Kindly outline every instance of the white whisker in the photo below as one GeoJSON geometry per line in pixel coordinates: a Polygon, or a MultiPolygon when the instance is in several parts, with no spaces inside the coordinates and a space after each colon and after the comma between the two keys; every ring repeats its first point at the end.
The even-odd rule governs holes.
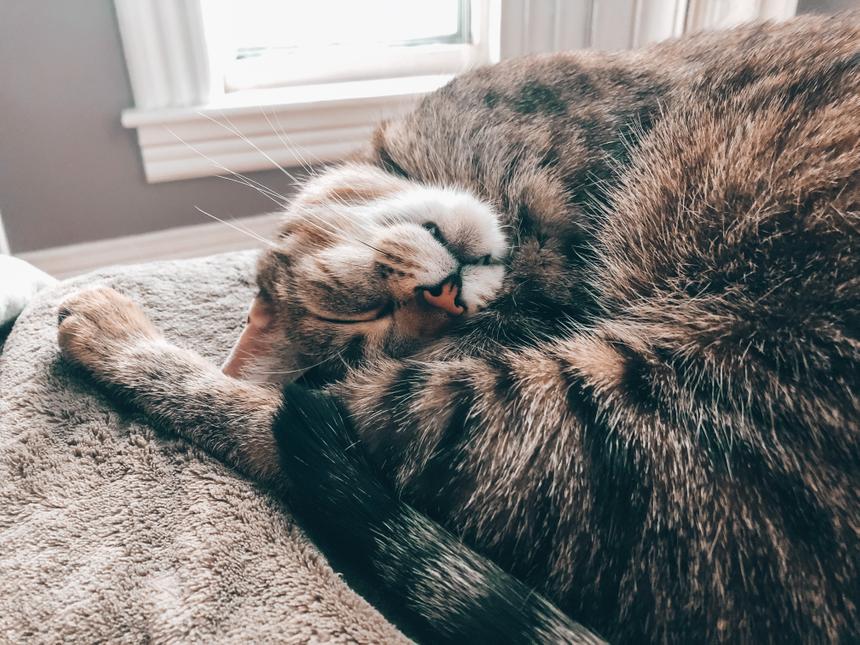
{"type": "Polygon", "coordinates": [[[297,186],[301,183],[289,172],[256,144],[243,134],[235,127],[227,116],[222,113],[221,116],[226,120],[229,125],[223,123],[211,116],[198,110],[197,114],[218,125],[241,139],[257,151],[293,182],[297,186]]]}
{"type": "MultiPolygon", "coordinates": [[[[230,120],[226,115],[222,115],[229,125],[223,123],[212,117],[201,112],[197,113],[242,139],[256,150],[274,165],[297,185],[299,184],[298,180],[252,141],[243,135],[230,120]]],[[[319,222],[329,225],[324,219],[311,211],[305,210],[301,213],[307,217],[305,218],[313,217],[319,222]]],[[[324,230],[341,238],[345,239],[343,235],[333,227],[326,229],[321,226],[317,225],[320,230],[324,230]]],[[[338,198],[334,198],[345,207],[350,206],[338,198]]],[[[359,240],[359,242],[380,253],[380,251],[359,240]]],[[[276,131],[275,133],[283,143],[284,141],[280,134],[276,131]]],[[[266,116],[268,122],[271,128],[271,123],[266,116]]]]}
{"type": "Polygon", "coordinates": [[[251,231],[222,218],[216,216],[195,205],[194,208],[201,213],[241,233],[250,238],[260,242],[272,248],[277,248],[277,245],[273,242],[251,231]]]}
{"type": "MultiPolygon", "coordinates": [[[[206,160],[228,173],[238,178],[236,181],[256,190],[271,200],[281,208],[284,208],[288,200],[284,196],[258,181],[251,178],[243,174],[232,170],[206,154],[174,132],[170,127],[164,126],[168,132],[187,147],[206,160]]],[[[231,179],[227,177],[221,177],[225,179],[231,179]]]]}
{"type": "Polygon", "coordinates": [[[284,147],[294,155],[304,171],[310,175],[316,175],[312,167],[304,157],[297,146],[288,141],[288,137],[281,127],[275,127],[264,109],[262,113],[267,123],[272,130],[278,137],[284,147]]]}
{"type": "Polygon", "coordinates": [[[255,190],[267,198],[279,207],[279,209],[283,209],[287,207],[288,202],[286,200],[282,201],[277,197],[278,194],[274,192],[270,193],[258,187],[247,181],[242,180],[243,175],[236,173],[239,178],[222,175],[218,175],[217,178],[240,184],[255,190]]]}

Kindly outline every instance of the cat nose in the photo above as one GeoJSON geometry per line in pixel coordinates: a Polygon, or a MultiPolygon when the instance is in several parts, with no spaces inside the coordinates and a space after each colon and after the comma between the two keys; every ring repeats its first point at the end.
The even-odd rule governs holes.
{"type": "Polygon", "coordinates": [[[458,316],[465,312],[465,307],[458,303],[458,298],[461,286],[459,274],[455,274],[450,276],[434,287],[420,287],[419,291],[425,302],[430,305],[441,309],[452,315],[458,316]]]}

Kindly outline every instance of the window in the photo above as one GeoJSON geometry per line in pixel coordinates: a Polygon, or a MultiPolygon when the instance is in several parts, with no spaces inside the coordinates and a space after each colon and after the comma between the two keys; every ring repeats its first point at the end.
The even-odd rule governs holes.
{"type": "Polygon", "coordinates": [[[688,0],[687,15],[687,26],[689,30],[726,28],[746,22],[761,19],[785,19],[795,14],[797,6],[797,0],[688,0]]]}
{"type": "Polygon", "coordinates": [[[277,0],[247,0],[222,5],[216,18],[231,26],[224,81],[227,92],[251,88],[271,87],[427,74],[455,73],[487,59],[481,47],[476,44],[471,29],[471,3],[467,0],[423,0],[408,2],[400,0],[379,0],[370,3],[351,0],[317,0],[313,2],[281,2],[277,0]]]}
{"type": "Polygon", "coordinates": [[[261,169],[337,160],[366,142],[375,123],[407,112],[420,96],[441,86],[454,74],[478,65],[525,54],[583,48],[618,49],[634,47],[696,29],[722,26],[757,17],[783,18],[794,14],[795,0],[163,0],[114,0],[135,102],[122,116],[123,125],[137,130],[147,181],[154,182],[261,169]]]}

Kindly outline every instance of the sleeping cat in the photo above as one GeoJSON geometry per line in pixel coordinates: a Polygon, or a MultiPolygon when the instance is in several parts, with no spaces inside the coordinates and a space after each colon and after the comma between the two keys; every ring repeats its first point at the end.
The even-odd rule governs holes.
{"type": "Polygon", "coordinates": [[[60,308],[59,343],[65,355],[168,427],[288,497],[309,527],[348,542],[351,556],[396,596],[429,640],[596,641],[595,632],[616,642],[857,642],[860,636],[857,606],[860,386],[860,14],[845,14],[703,34],[626,54],[570,53],[511,61],[465,74],[427,98],[405,119],[380,126],[367,153],[310,181],[289,208],[279,235],[258,261],[259,294],[223,373],[194,354],[168,343],[129,299],[104,287],[72,296],[60,308]]]}

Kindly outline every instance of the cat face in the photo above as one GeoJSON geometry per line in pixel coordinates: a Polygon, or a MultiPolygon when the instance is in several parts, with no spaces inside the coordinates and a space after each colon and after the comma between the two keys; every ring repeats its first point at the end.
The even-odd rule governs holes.
{"type": "Polygon", "coordinates": [[[331,379],[349,367],[374,356],[405,356],[485,307],[499,293],[504,275],[503,261],[509,249],[495,212],[486,204],[465,191],[429,187],[396,177],[368,164],[349,164],[328,172],[308,183],[289,207],[274,245],[260,256],[257,273],[259,291],[250,308],[248,322],[222,370],[228,375],[273,383],[286,383],[310,369],[331,379]]]}

